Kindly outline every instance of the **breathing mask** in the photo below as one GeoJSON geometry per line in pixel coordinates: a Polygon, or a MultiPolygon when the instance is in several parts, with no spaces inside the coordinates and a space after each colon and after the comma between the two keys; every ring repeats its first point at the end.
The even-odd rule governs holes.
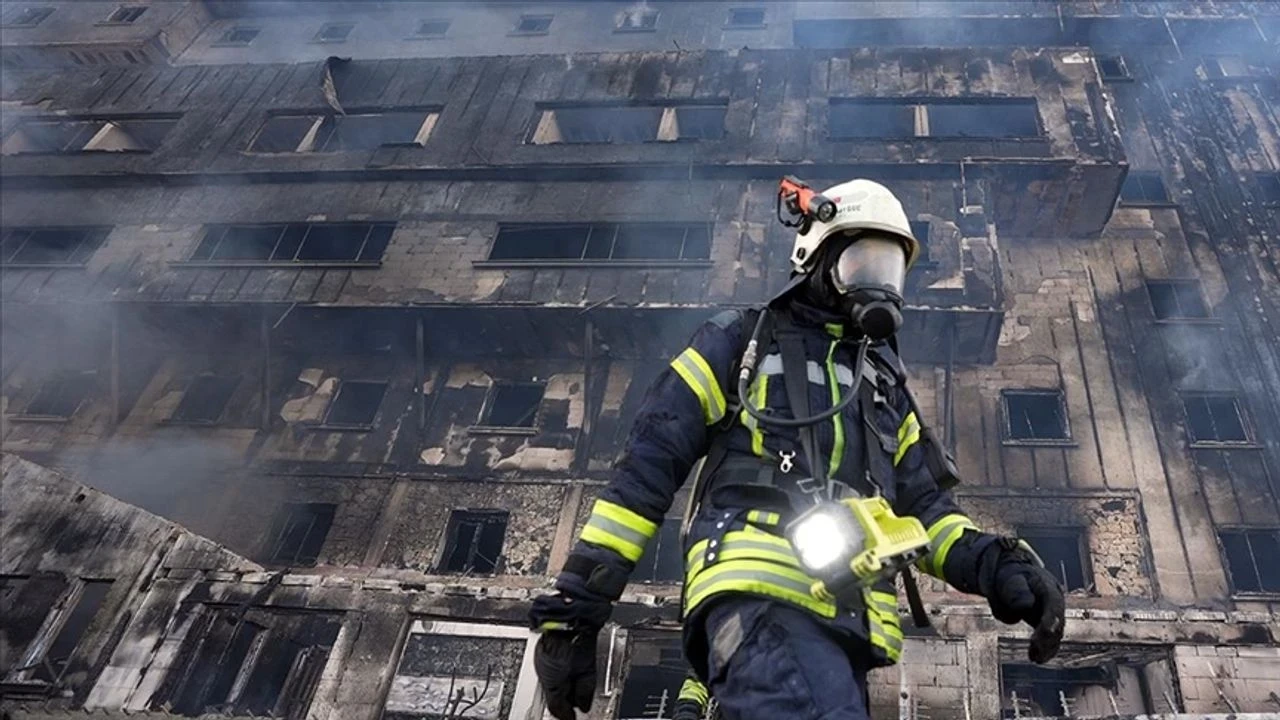
{"type": "Polygon", "coordinates": [[[830,263],[829,280],[842,299],[842,306],[851,314],[854,325],[873,340],[884,339],[894,334],[902,325],[901,307],[903,303],[902,291],[907,269],[907,250],[901,241],[890,235],[871,232],[859,235],[841,250],[836,258],[830,263]]]}

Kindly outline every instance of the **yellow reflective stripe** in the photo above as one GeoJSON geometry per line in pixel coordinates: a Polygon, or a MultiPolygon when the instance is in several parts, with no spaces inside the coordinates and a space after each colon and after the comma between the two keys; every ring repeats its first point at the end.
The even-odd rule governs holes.
{"type": "Polygon", "coordinates": [[[896,595],[877,591],[870,590],[863,593],[868,612],[868,624],[871,642],[882,649],[892,662],[897,662],[901,656],[904,639],[898,612],[896,595]]]}
{"type": "Polygon", "coordinates": [[[635,562],[642,556],[647,542],[657,530],[658,524],[643,517],[621,506],[603,499],[597,499],[593,507],[591,515],[581,535],[582,540],[614,551],[629,561],[635,562]]]}
{"type": "Polygon", "coordinates": [[[869,602],[886,611],[896,615],[898,611],[897,596],[893,594],[871,590],[867,599],[869,602]]]}
{"type": "MultiPolygon", "coordinates": [[[[795,568],[801,567],[788,541],[761,531],[731,531],[724,536],[716,549],[716,560],[745,559],[762,559],[795,568]]],[[[711,539],[705,539],[695,544],[686,555],[686,578],[690,580],[700,572],[705,564],[705,555],[711,539]]]]}
{"type": "Polygon", "coordinates": [[[711,425],[722,419],[726,411],[726,402],[715,375],[706,361],[698,351],[691,347],[685,349],[681,354],[671,361],[671,367],[678,373],[698,399],[703,410],[706,424],[711,425]]]}
{"type": "Polygon", "coordinates": [[[944,579],[943,572],[946,557],[951,547],[963,534],[964,530],[969,529],[977,530],[976,526],[966,515],[952,514],[943,517],[933,523],[927,531],[930,540],[931,552],[919,561],[917,565],[920,569],[940,579],[944,579]]]}
{"type": "Polygon", "coordinates": [[[921,428],[915,412],[910,412],[903,420],[897,432],[898,448],[894,458],[894,466],[898,465],[910,447],[920,440],[921,428]]]}
{"type": "MultiPolygon", "coordinates": [[[[766,402],[768,381],[768,375],[762,375],[757,378],[757,385],[751,401],[757,410],[763,409],[766,402]]],[[[764,430],[760,423],[752,417],[752,450],[755,455],[763,458],[764,446],[763,448],[764,430]]],[[[744,415],[751,417],[743,410],[744,415]]]]}
{"type": "Polygon", "coordinates": [[[685,609],[686,615],[712,595],[730,591],[751,593],[786,601],[812,611],[826,618],[836,617],[835,604],[818,600],[809,593],[814,581],[801,571],[760,560],[731,560],[717,563],[699,574],[696,579],[686,584],[685,609]]]}
{"type": "Polygon", "coordinates": [[[708,703],[709,697],[709,693],[706,687],[700,682],[693,678],[685,678],[678,695],[678,700],[685,700],[695,702],[700,706],[704,706],[708,703]]]}
{"type": "Polygon", "coordinates": [[[567,630],[571,627],[568,623],[555,621],[548,621],[539,625],[537,631],[541,633],[542,632],[567,630]]]}
{"type": "MultiPolygon", "coordinates": [[[[844,445],[844,431],[842,413],[837,413],[832,419],[834,431],[833,447],[829,462],[828,477],[837,477],[837,472],[842,460],[844,445]]],[[[832,407],[838,405],[841,399],[840,392],[834,360],[834,353],[838,345],[838,340],[831,342],[826,360],[826,365],[828,380],[831,390],[832,407]]],[[[852,388],[850,392],[857,392],[859,388],[852,388]]]]}
{"type": "Polygon", "coordinates": [[[748,512],[747,518],[748,522],[757,523],[768,525],[777,525],[780,521],[780,513],[772,512],[753,510],[748,512]]]}

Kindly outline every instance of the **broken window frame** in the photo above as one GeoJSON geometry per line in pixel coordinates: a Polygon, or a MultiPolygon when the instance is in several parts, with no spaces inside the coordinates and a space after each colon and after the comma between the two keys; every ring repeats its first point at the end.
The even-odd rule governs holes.
{"type": "Polygon", "coordinates": [[[261,33],[262,28],[258,26],[242,25],[236,25],[227,29],[216,41],[212,43],[212,47],[248,47],[261,33]],[[247,39],[236,39],[236,33],[251,33],[247,39]]]}
{"type": "Polygon", "coordinates": [[[1096,583],[1092,569],[1087,528],[1075,526],[1028,525],[1017,527],[1016,532],[1018,537],[1028,542],[1046,564],[1046,568],[1061,582],[1068,592],[1075,591],[1083,591],[1088,594],[1096,594],[1096,583]],[[1076,555],[1075,559],[1080,573],[1080,585],[1073,587],[1068,581],[1069,573],[1062,562],[1056,568],[1036,544],[1035,540],[1063,540],[1074,541],[1076,555]]]}
{"type": "Polygon", "coordinates": [[[640,718],[669,717],[678,697],[683,681],[688,675],[689,667],[684,658],[680,633],[651,630],[630,632],[627,637],[625,672],[618,688],[618,702],[617,719],[622,720],[636,720],[640,718]],[[657,662],[641,662],[641,653],[651,655],[656,652],[657,662]],[[644,687],[637,684],[641,681],[636,670],[646,670],[644,687]],[[639,693],[648,689],[661,690],[661,693],[646,693],[638,697],[639,693]]]}
{"type": "Polygon", "coordinates": [[[341,44],[347,42],[356,25],[354,21],[336,21],[323,23],[310,42],[318,44],[341,44]],[[326,33],[339,28],[346,28],[341,37],[325,37],[326,33]]]}
{"type": "Polygon", "coordinates": [[[1227,81],[1240,80],[1253,80],[1261,77],[1258,67],[1251,63],[1247,57],[1241,54],[1223,53],[1204,55],[1201,61],[1205,76],[1210,80],[1223,80],[1227,81]]]}
{"type": "Polygon", "coordinates": [[[1100,79],[1105,82],[1133,82],[1134,78],[1126,60],[1122,54],[1101,54],[1094,57],[1100,79]],[[1113,66],[1119,72],[1110,72],[1113,66]]]}
{"type": "Polygon", "coordinates": [[[395,231],[396,222],[327,222],[321,223],[223,224],[209,225],[187,261],[171,263],[179,266],[202,267],[380,267],[387,247],[395,231]],[[366,227],[359,246],[350,259],[313,259],[301,257],[314,228],[330,228],[339,226],[366,227]],[[241,230],[247,232],[274,228],[277,233],[271,251],[266,258],[214,258],[230,230],[241,230]],[[296,246],[288,251],[296,239],[296,246]]]}
{"type": "Polygon", "coordinates": [[[269,546],[264,548],[265,564],[278,567],[314,567],[323,555],[328,534],[332,531],[334,521],[337,515],[337,504],[317,502],[290,502],[282,505],[272,520],[270,534],[267,539],[269,546]],[[291,551],[285,543],[303,520],[307,521],[307,528],[291,551]],[[323,526],[314,554],[304,553],[309,547],[308,541],[321,523],[323,526]]]}
{"type": "Polygon", "coordinates": [[[767,8],[758,6],[743,6],[728,8],[723,27],[727,29],[761,29],[768,26],[768,17],[767,8]],[[760,19],[755,22],[746,21],[749,14],[753,18],[757,13],[760,19]]]}
{"type": "Polygon", "coordinates": [[[227,407],[242,379],[239,374],[217,374],[210,371],[193,376],[185,387],[182,397],[170,416],[165,422],[172,425],[212,426],[221,424],[226,413],[227,407]],[[196,385],[202,382],[211,382],[215,384],[214,390],[220,391],[221,399],[216,414],[197,417],[192,417],[193,407],[184,411],[190,398],[194,401],[199,390],[196,385]]]}
{"type": "Polygon", "coordinates": [[[1003,444],[1010,446],[1073,446],[1077,443],[1072,437],[1068,410],[1063,389],[1035,388],[1017,388],[1001,390],[1001,411],[1004,436],[1003,444]],[[1010,402],[1012,397],[1043,397],[1056,399],[1057,411],[1062,430],[1062,437],[1015,437],[1010,402]]]}
{"type": "Polygon", "coordinates": [[[1183,406],[1185,427],[1189,444],[1193,448],[1248,447],[1256,447],[1255,435],[1242,396],[1234,393],[1202,391],[1184,391],[1180,393],[1183,406]],[[1215,410],[1215,406],[1209,402],[1214,400],[1221,401],[1225,400],[1230,401],[1234,409],[1236,422],[1241,431],[1239,439],[1222,439],[1218,421],[1223,419],[1215,410]],[[1195,427],[1204,427],[1205,422],[1192,422],[1192,403],[1198,400],[1203,403],[1204,418],[1215,436],[1211,438],[1198,437],[1195,427]]]}
{"type": "Polygon", "coordinates": [[[421,40],[440,39],[447,37],[448,32],[451,27],[453,22],[451,18],[424,18],[419,20],[415,32],[409,39],[421,40]],[[438,32],[424,32],[424,29],[431,25],[444,27],[438,32]]]}
{"type": "Polygon", "coordinates": [[[85,635],[97,617],[107,605],[114,579],[92,576],[75,578],[67,589],[49,610],[37,635],[22,652],[21,658],[16,667],[10,670],[4,678],[4,682],[38,685],[57,686],[70,663],[85,640],[85,635]],[[86,599],[86,592],[90,586],[102,587],[103,593],[89,611],[79,632],[66,650],[66,656],[62,658],[50,658],[49,654],[63,638],[62,634],[68,626],[68,622],[82,610],[82,601],[86,599]],[[46,677],[38,677],[41,671],[47,672],[46,677]]]}
{"type": "Polygon", "coordinates": [[[1127,175],[1121,187],[1118,202],[1119,207],[1167,207],[1176,206],[1165,183],[1161,174],[1153,171],[1135,171],[1131,170],[1127,175]],[[1136,196],[1131,193],[1130,197],[1125,197],[1126,190],[1136,186],[1138,192],[1136,196]]]}
{"type": "Polygon", "coordinates": [[[1272,543],[1276,548],[1280,548],[1280,527],[1236,526],[1223,526],[1218,528],[1218,542],[1233,596],[1268,597],[1280,596],[1280,577],[1264,579],[1263,568],[1275,568],[1275,556],[1265,547],[1261,552],[1255,547],[1257,536],[1272,535],[1272,543]],[[1228,537],[1239,538],[1234,542],[1244,542],[1244,548],[1248,553],[1253,582],[1249,585],[1245,585],[1228,549],[1228,537]]]}
{"type": "Polygon", "coordinates": [[[43,268],[51,267],[72,268],[84,267],[90,258],[105,242],[111,230],[111,227],[10,227],[0,229],[0,268],[10,269],[43,268]],[[82,234],[67,254],[67,260],[59,262],[44,262],[18,259],[34,238],[38,241],[41,233],[73,233],[82,234]]]}
{"type": "Polygon", "coordinates": [[[489,386],[476,423],[470,428],[471,432],[513,434],[536,434],[539,430],[538,425],[547,386],[546,381],[531,380],[527,381],[495,381],[489,386]],[[506,390],[533,389],[539,388],[539,400],[535,403],[527,425],[496,424],[492,422],[492,415],[500,399],[500,395],[506,390]]]}
{"type": "Polygon", "coordinates": [[[1197,279],[1161,278],[1149,278],[1145,281],[1148,300],[1156,323],[1209,323],[1214,324],[1218,323],[1205,296],[1201,282],[1197,279]],[[1174,314],[1162,314],[1162,304],[1157,302],[1154,289],[1171,293],[1169,297],[1177,307],[1174,314]]]}
{"type": "Polygon", "coordinates": [[[542,13],[526,13],[520,15],[515,24],[512,30],[508,32],[508,36],[539,36],[548,35],[555,18],[554,14],[542,13]],[[522,29],[526,22],[531,22],[540,23],[545,21],[545,25],[538,29],[522,29]]]}
{"type": "Polygon", "coordinates": [[[173,114],[149,115],[74,117],[35,117],[23,119],[5,138],[0,150],[4,155],[66,155],[86,153],[108,153],[147,154],[159,151],[181,118],[173,114]],[[142,142],[128,129],[130,124],[168,124],[163,129],[158,140],[152,144],[142,142]],[[56,147],[51,147],[38,136],[32,137],[32,131],[47,128],[55,132],[65,129],[73,131],[56,147]],[[131,140],[133,147],[110,147],[131,140]]]}
{"type": "Polygon", "coordinates": [[[353,108],[340,115],[330,110],[304,110],[271,112],[254,134],[243,152],[253,155],[330,154],[361,152],[367,153],[383,148],[423,148],[438,122],[442,108],[438,106],[407,107],[353,108]],[[386,117],[390,121],[392,116],[416,116],[420,114],[423,118],[412,140],[386,142],[370,147],[329,149],[329,144],[339,132],[343,122],[355,118],[386,117]],[[255,149],[259,142],[269,130],[272,123],[281,120],[286,121],[293,120],[310,121],[310,126],[299,138],[295,148],[288,150],[273,150],[255,149]]]}
{"type": "Polygon", "coordinates": [[[146,5],[121,4],[116,7],[106,19],[97,23],[97,25],[130,25],[136,22],[144,15],[148,8],[146,5]]]}
{"type": "Polygon", "coordinates": [[[462,508],[451,510],[445,528],[438,562],[435,568],[436,574],[446,575],[479,576],[494,576],[504,573],[506,537],[511,525],[511,514],[509,510],[494,508],[462,508]],[[496,557],[490,558],[480,553],[480,546],[488,528],[501,525],[501,536],[496,557]],[[464,540],[467,543],[462,568],[450,570],[450,562],[464,540]],[[486,570],[477,570],[474,563],[477,556],[491,564],[486,570]],[[462,528],[473,525],[469,539],[461,537],[462,528]]]}
{"type": "Polygon", "coordinates": [[[5,28],[31,28],[37,26],[53,14],[56,8],[47,6],[32,5],[19,8],[7,15],[1,26],[5,28]]]}
{"type": "Polygon", "coordinates": [[[828,103],[827,140],[834,142],[859,142],[893,140],[929,140],[983,142],[987,141],[1016,142],[1043,142],[1045,138],[1045,127],[1036,98],[1030,97],[955,96],[949,97],[831,97],[828,103]],[[934,127],[941,124],[941,118],[934,118],[935,109],[945,107],[1025,108],[1032,114],[1021,118],[1035,127],[1031,131],[1008,134],[938,134],[934,127]],[[859,107],[865,108],[880,107],[896,109],[904,113],[910,112],[912,117],[912,133],[906,134],[905,123],[888,123],[892,125],[903,124],[903,132],[871,133],[860,134],[850,131],[851,124],[840,122],[841,132],[836,132],[832,113],[838,108],[853,108],[855,115],[859,107]]]}
{"type": "Polygon", "coordinates": [[[57,371],[44,381],[20,414],[10,416],[10,419],[26,422],[38,422],[61,423],[69,422],[91,397],[95,391],[98,373],[96,369],[63,369],[57,371]],[[31,412],[32,406],[40,406],[40,400],[54,401],[43,397],[47,394],[55,395],[62,390],[52,388],[55,384],[60,386],[69,382],[84,383],[73,409],[64,414],[31,412]]]}
{"type": "Polygon", "coordinates": [[[387,379],[356,379],[354,380],[341,380],[325,412],[324,419],[317,429],[330,430],[368,431],[373,429],[382,405],[386,400],[387,392],[391,386],[387,379]],[[344,391],[351,386],[381,386],[381,393],[378,402],[367,422],[339,422],[333,418],[335,411],[339,409],[339,404],[342,400],[344,391]]]}
{"type": "MultiPolygon", "coordinates": [[[[537,107],[532,124],[526,137],[526,144],[555,146],[566,145],[628,145],[654,143],[712,142],[724,139],[727,134],[724,124],[728,108],[727,102],[698,101],[663,105],[624,103],[540,103],[537,107]],[[680,133],[680,116],[682,112],[719,112],[719,131],[710,134],[699,132],[680,133]],[[602,114],[600,121],[577,133],[568,133],[569,139],[561,125],[567,114],[576,111],[587,113],[594,111],[602,114]],[[636,113],[638,118],[635,122],[610,125],[603,121],[611,111],[622,112],[631,111],[636,113]],[[658,112],[651,136],[647,129],[642,133],[635,132],[636,128],[650,124],[640,116],[658,112]],[[587,139],[571,139],[576,136],[585,136],[587,139]]],[[[694,123],[704,128],[708,123],[694,123]]]]}
{"type": "Polygon", "coordinates": [[[652,8],[643,7],[639,9],[628,8],[622,11],[617,15],[613,32],[621,34],[632,33],[652,33],[657,31],[657,23],[661,14],[660,10],[652,8]],[[629,18],[638,17],[643,18],[639,24],[629,24],[629,18]]]}
{"type": "MultiPolygon", "coordinates": [[[[473,262],[477,267],[527,266],[548,267],[605,267],[628,266],[661,267],[699,267],[709,265],[711,247],[714,237],[714,229],[710,223],[602,223],[500,223],[487,259],[473,262]],[[678,257],[632,258],[616,258],[619,233],[625,231],[641,232],[665,226],[681,232],[678,257]],[[575,257],[540,257],[529,254],[520,255],[519,241],[511,239],[514,234],[522,232],[551,232],[560,231],[575,236],[581,233],[581,248],[575,257]],[[589,257],[598,253],[607,241],[608,253],[602,257],[589,257]],[[504,245],[503,232],[508,233],[504,245]],[[694,256],[686,258],[686,252],[694,256]]],[[[567,247],[577,241],[573,237],[567,247]]]]}

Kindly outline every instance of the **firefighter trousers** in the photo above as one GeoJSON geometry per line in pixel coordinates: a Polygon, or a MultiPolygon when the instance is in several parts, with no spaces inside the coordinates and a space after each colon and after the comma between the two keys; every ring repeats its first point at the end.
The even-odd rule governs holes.
{"type": "Polygon", "coordinates": [[[866,670],[857,668],[849,653],[849,641],[843,641],[820,618],[792,606],[749,595],[734,595],[720,599],[706,612],[704,628],[711,653],[707,663],[710,693],[717,703],[725,720],[869,720],[866,670]]]}

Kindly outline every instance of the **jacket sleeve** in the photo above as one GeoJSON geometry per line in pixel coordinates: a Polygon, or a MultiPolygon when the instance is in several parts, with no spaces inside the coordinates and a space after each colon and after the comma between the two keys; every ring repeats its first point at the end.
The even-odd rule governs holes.
{"type": "MultiPolygon", "coordinates": [[[[721,421],[727,412],[727,401],[733,394],[730,375],[745,342],[743,336],[744,312],[730,311],[713,317],[694,334],[688,346],[664,368],[646,393],[625,446],[608,485],[601,492],[556,587],[566,591],[581,581],[569,568],[603,565],[628,576],[657,530],[690,470],[708,449],[712,426],[721,421]]],[[[620,586],[608,595],[621,594],[620,586]]]]}
{"type": "Polygon", "coordinates": [[[940,487],[925,463],[925,448],[921,442],[921,426],[907,395],[909,391],[905,386],[900,386],[897,401],[898,416],[903,418],[897,432],[898,448],[894,460],[898,490],[894,511],[899,515],[909,515],[918,518],[926,529],[930,540],[930,551],[915,563],[921,571],[943,580],[962,592],[980,594],[980,578],[985,551],[1000,538],[980,531],[976,524],[962,512],[951,492],[940,487]]]}

